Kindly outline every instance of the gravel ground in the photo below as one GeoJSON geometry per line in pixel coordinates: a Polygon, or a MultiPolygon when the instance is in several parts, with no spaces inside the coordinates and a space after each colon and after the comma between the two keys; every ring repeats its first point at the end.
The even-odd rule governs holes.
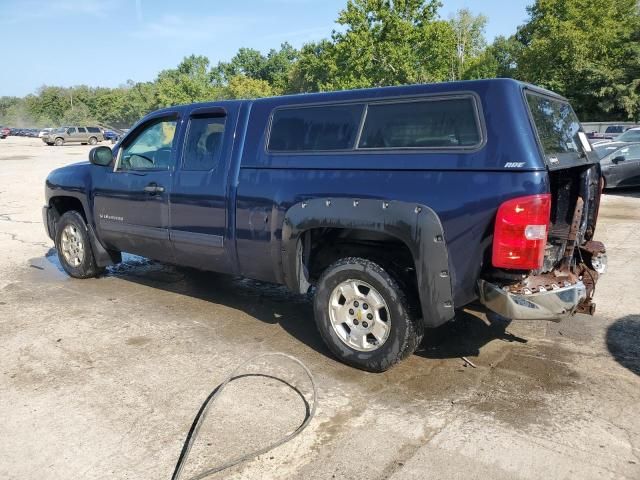
{"type": "MultiPolygon", "coordinates": [[[[634,286],[640,266],[640,189],[606,193],[596,237],[608,246],[610,272],[598,284],[596,317],[578,315],[561,323],[488,321],[483,311],[464,310],[453,323],[431,332],[420,352],[385,374],[367,374],[342,365],[329,355],[313,325],[311,303],[304,297],[292,295],[282,287],[244,279],[174,268],[131,256],[100,279],[72,280],[63,273],[40,221],[44,179],[51,169],[87,158],[88,146],[47,147],[35,139],[10,137],[0,143],[0,479],[170,478],[187,429],[204,397],[238,364],[257,353],[283,351],[301,358],[315,374],[319,391],[318,414],[302,435],[271,453],[211,478],[488,479],[639,479],[640,467],[640,298],[634,286]],[[478,368],[467,367],[460,357],[468,356],[478,368]]],[[[305,407],[299,396],[279,383],[262,377],[246,377],[230,385],[211,412],[185,473],[234,457],[280,436],[302,421],[305,407]]],[[[261,369],[285,375],[303,391],[310,391],[302,376],[278,361],[261,369]]]]}

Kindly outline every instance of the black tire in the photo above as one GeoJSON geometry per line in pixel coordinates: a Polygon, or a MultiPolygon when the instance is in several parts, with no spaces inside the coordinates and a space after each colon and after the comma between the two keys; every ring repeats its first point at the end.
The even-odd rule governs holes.
{"type": "Polygon", "coordinates": [[[77,211],[68,211],[57,221],[55,236],[55,245],[58,253],[58,257],[63,268],[68,275],[74,278],[84,279],[98,276],[104,272],[104,268],[96,266],[95,260],[92,249],[87,226],[82,216],[77,211]],[[74,265],[69,262],[63,253],[62,239],[63,233],[68,225],[72,227],[78,235],[82,243],[84,252],[82,260],[78,265],[74,265]]]}
{"type": "Polygon", "coordinates": [[[398,281],[377,263],[367,259],[355,257],[350,257],[339,260],[327,268],[323,273],[317,284],[314,300],[314,309],[316,324],[325,343],[335,356],[348,365],[371,372],[383,372],[413,353],[420,344],[424,333],[422,322],[416,318],[415,311],[398,281]],[[333,291],[341,283],[351,279],[365,282],[374,288],[383,298],[389,310],[389,331],[387,339],[373,351],[360,351],[351,347],[340,338],[333,327],[329,311],[329,303],[333,291]]]}
{"type": "Polygon", "coordinates": [[[54,144],[57,146],[63,146],[64,144],[64,139],[60,137],[58,137],[57,139],[56,137],[54,144]]]}

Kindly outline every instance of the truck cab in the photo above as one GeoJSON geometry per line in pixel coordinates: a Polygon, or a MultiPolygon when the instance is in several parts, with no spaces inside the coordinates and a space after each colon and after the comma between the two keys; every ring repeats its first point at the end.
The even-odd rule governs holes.
{"type": "Polygon", "coordinates": [[[101,146],[91,150],[89,162],[57,169],[48,176],[43,219],[68,274],[79,279],[95,276],[129,252],[160,261],[283,284],[300,293],[313,292],[316,323],[323,339],[338,359],[368,371],[384,371],[413,352],[430,329],[454,319],[457,310],[478,299],[489,309],[511,319],[559,320],[576,312],[593,313],[592,297],[597,278],[606,269],[606,251],[594,238],[602,181],[598,162],[568,101],[554,93],[515,81],[501,79],[383,88],[177,106],[153,112],[141,120],[112,148],[101,146]]]}

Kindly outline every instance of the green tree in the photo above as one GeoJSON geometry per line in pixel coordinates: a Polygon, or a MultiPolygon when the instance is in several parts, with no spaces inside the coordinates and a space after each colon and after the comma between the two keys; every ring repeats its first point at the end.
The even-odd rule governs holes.
{"type": "Polygon", "coordinates": [[[331,81],[337,74],[337,65],[333,56],[333,44],[330,40],[325,39],[317,42],[311,42],[304,45],[301,50],[298,59],[291,69],[289,77],[289,91],[304,93],[321,91],[325,85],[330,85],[331,81]]]}
{"type": "Polygon", "coordinates": [[[170,69],[160,72],[156,80],[155,93],[155,103],[160,107],[212,100],[220,97],[221,93],[220,89],[212,85],[209,70],[209,59],[204,56],[191,55],[183,60],[176,69],[170,69]]]}
{"type": "Polygon", "coordinates": [[[61,123],[67,125],[83,125],[92,124],[96,123],[96,119],[92,115],[88,106],[83,103],[79,101],[75,101],[73,107],[71,107],[65,111],[61,119],[61,123]]]}
{"type": "Polygon", "coordinates": [[[469,9],[462,9],[457,12],[455,17],[450,20],[451,27],[454,33],[455,41],[455,47],[451,64],[451,71],[450,80],[456,80],[465,78],[466,70],[471,67],[477,67],[480,63],[486,46],[486,42],[484,32],[487,22],[487,18],[483,15],[473,15],[469,9]]]}
{"type": "Polygon", "coordinates": [[[286,42],[281,45],[279,50],[271,49],[266,56],[256,49],[240,48],[238,52],[229,62],[220,62],[211,71],[210,76],[214,85],[225,86],[235,77],[241,76],[249,79],[265,81],[271,86],[274,92],[284,93],[289,90],[289,79],[291,70],[298,57],[299,52],[286,42]]]}
{"type": "Polygon", "coordinates": [[[250,78],[243,75],[237,75],[229,79],[228,83],[224,89],[224,97],[231,99],[248,99],[272,96],[276,94],[274,88],[265,80],[250,78]]]}
{"type": "Polygon", "coordinates": [[[517,76],[565,95],[570,99],[583,120],[601,120],[604,113],[611,118],[639,119],[640,107],[638,102],[640,70],[640,17],[637,0],[602,0],[595,2],[588,0],[538,0],[529,8],[530,20],[517,32],[517,40],[523,45],[517,56],[517,76]]]}
{"type": "Polygon", "coordinates": [[[440,81],[446,79],[448,51],[453,42],[453,31],[449,23],[437,19],[437,12],[441,5],[437,0],[348,0],[346,8],[340,12],[336,22],[344,28],[333,32],[333,45],[326,50],[323,57],[330,71],[335,72],[321,88],[328,89],[339,89],[402,84],[430,81],[440,81]]]}

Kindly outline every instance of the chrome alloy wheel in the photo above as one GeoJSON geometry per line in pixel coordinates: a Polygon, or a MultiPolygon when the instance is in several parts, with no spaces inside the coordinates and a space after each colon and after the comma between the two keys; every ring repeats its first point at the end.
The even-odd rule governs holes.
{"type": "Polygon", "coordinates": [[[78,229],[75,225],[69,224],[64,227],[64,228],[61,234],[61,248],[65,261],[70,265],[77,268],[84,261],[85,249],[83,239],[78,229]]]}
{"type": "Polygon", "coordinates": [[[369,284],[360,280],[349,279],[336,286],[331,294],[329,301],[329,315],[333,329],[342,342],[354,350],[365,352],[373,351],[381,347],[388,338],[391,327],[391,321],[387,304],[381,294],[369,284]]]}

